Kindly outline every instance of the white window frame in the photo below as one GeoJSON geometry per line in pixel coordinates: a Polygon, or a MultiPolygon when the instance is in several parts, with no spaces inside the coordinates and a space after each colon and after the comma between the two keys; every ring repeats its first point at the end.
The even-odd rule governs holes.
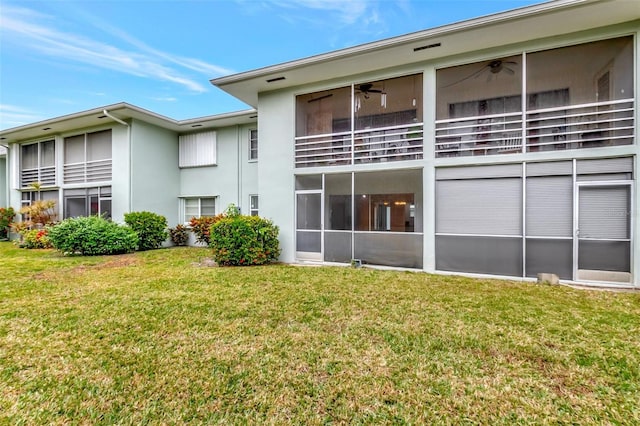
{"type": "Polygon", "coordinates": [[[112,181],[113,141],[113,131],[110,127],[106,129],[98,130],[77,134],[71,134],[64,137],[61,153],[63,164],[63,184],[81,184],[101,182],[107,185],[112,181]],[[109,143],[110,155],[106,158],[89,160],[89,145],[91,136],[108,131],[110,138],[109,143]],[[67,145],[70,139],[80,136],[83,138],[83,158],[81,161],[71,162],[67,155],[67,145]]]}
{"type": "MultiPolygon", "coordinates": [[[[218,196],[186,196],[180,198],[180,210],[179,212],[180,222],[184,224],[188,224],[193,217],[199,218],[203,216],[202,213],[202,200],[213,200],[214,204],[214,215],[216,215],[218,211],[218,196]],[[187,204],[187,200],[197,200],[197,209],[198,211],[196,215],[191,214],[187,216],[186,211],[187,204]]],[[[210,214],[205,216],[211,216],[210,214]]]]}
{"type": "MultiPolygon", "coordinates": [[[[103,211],[103,202],[108,201],[112,203],[112,188],[109,184],[105,186],[74,188],[68,188],[62,191],[62,215],[65,219],[71,217],[66,215],[68,211],[67,204],[69,199],[80,199],[84,198],[85,202],[85,211],[87,215],[91,215],[91,197],[97,197],[98,209],[97,214],[101,216],[107,211],[103,211]],[[74,194],[64,193],[67,191],[79,191],[84,189],[84,194],[74,194]]],[[[113,205],[111,204],[109,212],[108,219],[111,219],[113,212],[113,205]]]]}
{"type": "Polygon", "coordinates": [[[249,129],[248,152],[248,157],[250,162],[254,162],[258,160],[258,129],[249,129]],[[255,143],[255,147],[251,144],[255,143]]]}
{"type": "Polygon", "coordinates": [[[249,196],[249,215],[252,216],[259,216],[259,196],[256,194],[252,194],[250,195],[249,196]],[[258,207],[254,209],[252,201],[255,198],[257,202],[258,203],[256,203],[258,207]]]}
{"type": "Polygon", "coordinates": [[[18,151],[19,161],[18,180],[21,188],[29,188],[31,183],[40,183],[44,187],[49,187],[56,186],[56,168],[58,151],[55,138],[49,139],[21,144],[20,143],[18,151]],[[37,145],[37,166],[28,170],[35,174],[35,180],[31,180],[25,184],[25,175],[24,177],[25,170],[23,164],[23,148],[29,145],[37,145]],[[53,142],[54,152],[54,158],[53,165],[47,166],[43,165],[43,151],[42,144],[53,142]]]}

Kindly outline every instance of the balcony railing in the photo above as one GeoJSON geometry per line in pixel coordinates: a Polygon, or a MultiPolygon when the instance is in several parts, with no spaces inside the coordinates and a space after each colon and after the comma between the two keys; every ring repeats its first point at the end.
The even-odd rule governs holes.
{"type": "Polygon", "coordinates": [[[112,176],[112,159],[106,159],[104,160],[100,160],[77,163],[65,164],[64,167],[64,183],[70,183],[98,182],[111,180],[112,176]]]}
{"type": "Polygon", "coordinates": [[[377,163],[421,159],[423,158],[423,123],[416,123],[409,125],[403,125],[346,132],[300,137],[295,138],[295,164],[296,168],[309,167],[377,163]]]}
{"type": "Polygon", "coordinates": [[[532,110],[525,112],[525,123],[521,112],[459,118],[436,121],[435,152],[437,157],[484,155],[575,149],[633,144],[634,140],[634,99],[620,100],[532,110]]]}
{"type": "Polygon", "coordinates": [[[43,186],[54,186],[56,183],[56,175],[54,166],[50,166],[48,167],[44,167],[28,169],[23,169],[20,174],[21,186],[22,188],[26,188],[30,185],[34,183],[39,183],[43,186]]]}

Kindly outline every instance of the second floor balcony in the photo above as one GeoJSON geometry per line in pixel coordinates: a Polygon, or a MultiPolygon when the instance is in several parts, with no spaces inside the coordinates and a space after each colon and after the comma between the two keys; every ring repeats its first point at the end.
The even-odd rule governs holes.
{"type": "Polygon", "coordinates": [[[616,101],[600,102],[529,110],[524,115],[520,112],[437,120],[435,128],[435,149],[436,157],[452,157],[549,151],[627,145],[634,143],[635,116],[634,99],[621,99],[616,101]]]}
{"type": "Polygon", "coordinates": [[[391,126],[325,135],[316,135],[296,138],[295,149],[295,167],[306,167],[379,163],[395,161],[423,159],[423,123],[415,123],[410,126],[405,125],[391,126]]]}

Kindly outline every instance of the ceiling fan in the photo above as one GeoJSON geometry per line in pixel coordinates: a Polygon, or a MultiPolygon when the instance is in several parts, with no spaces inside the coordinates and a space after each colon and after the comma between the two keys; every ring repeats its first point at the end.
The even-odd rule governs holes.
{"type": "Polygon", "coordinates": [[[380,106],[386,109],[387,103],[387,93],[383,90],[379,89],[375,89],[373,83],[363,83],[355,86],[355,94],[361,94],[361,96],[355,96],[355,112],[359,111],[362,106],[362,102],[361,97],[362,97],[364,101],[370,99],[371,93],[380,94],[380,106]]]}
{"type": "Polygon", "coordinates": [[[507,65],[517,65],[517,62],[511,61],[507,61],[500,59],[496,59],[488,62],[483,65],[478,69],[472,73],[454,82],[442,87],[443,88],[449,87],[455,85],[472,78],[477,78],[485,73],[487,74],[486,83],[490,82],[494,77],[501,73],[504,73],[510,75],[514,75],[515,71],[507,65]]]}
{"type": "Polygon", "coordinates": [[[365,99],[369,99],[371,93],[379,93],[386,96],[386,92],[382,90],[373,88],[373,83],[363,83],[361,84],[356,86],[356,91],[362,93],[365,99]]]}

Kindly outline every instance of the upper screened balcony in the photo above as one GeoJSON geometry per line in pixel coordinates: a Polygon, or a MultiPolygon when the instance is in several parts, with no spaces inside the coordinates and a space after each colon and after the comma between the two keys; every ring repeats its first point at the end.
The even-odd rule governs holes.
{"type": "Polygon", "coordinates": [[[418,159],[422,159],[423,151],[422,74],[418,74],[391,79],[362,83],[336,89],[302,95],[296,97],[296,118],[295,167],[308,167],[373,163],[418,159]]]}
{"type": "Polygon", "coordinates": [[[566,47],[518,55],[437,70],[435,157],[484,155],[576,149],[634,144],[634,132],[633,37],[629,36],[566,47]]]}

